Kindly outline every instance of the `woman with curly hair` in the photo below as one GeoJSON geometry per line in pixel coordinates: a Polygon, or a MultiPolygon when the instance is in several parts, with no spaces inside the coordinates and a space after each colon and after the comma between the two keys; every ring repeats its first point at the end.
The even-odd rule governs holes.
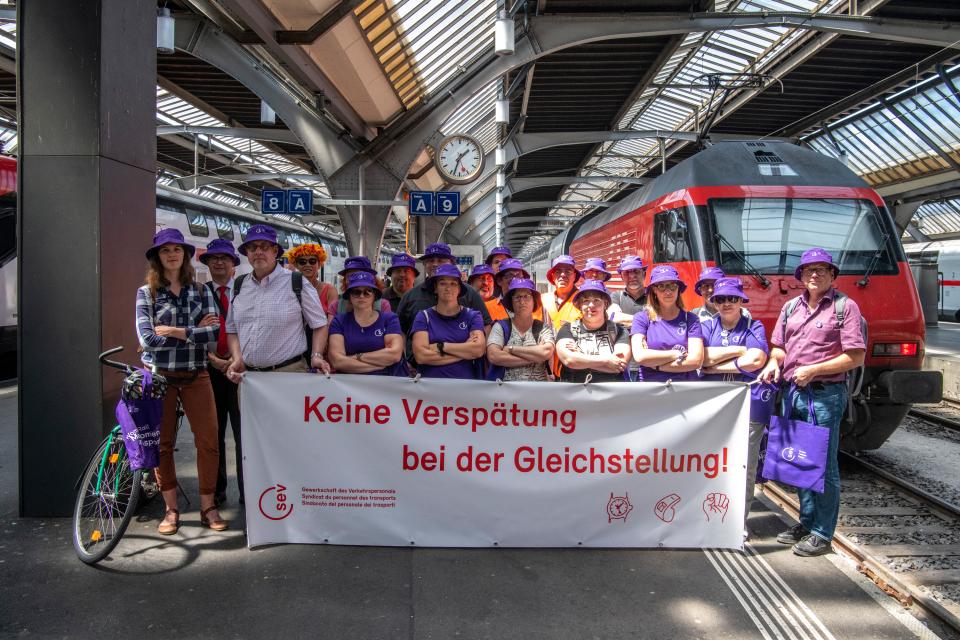
{"type": "Polygon", "coordinates": [[[322,306],[327,315],[332,318],[337,312],[337,307],[339,299],[339,293],[334,285],[320,280],[321,267],[327,261],[327,253],[321,245],[314,243],[309,243],[296,246],[287,251],[285,255],[295,267],[317,290],[322,306]]]}

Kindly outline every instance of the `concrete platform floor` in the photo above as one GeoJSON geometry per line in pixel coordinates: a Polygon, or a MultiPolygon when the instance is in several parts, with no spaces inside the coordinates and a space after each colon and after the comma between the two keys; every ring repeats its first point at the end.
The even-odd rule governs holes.
{"type": "Polygon", "coordinates": [[[232,520],[233,529],[219,534],[200,528],[189,430],[182,430],[178,460],[181,480],[194,505],[182,509],[184,525],[177,536],[161,537],[154,532],[163,508],[158,499],[147,505],[111,557],[92,568],[77,561],[70,542],[70,519],[22,519],[17,516],[16,393],[0,392],[0,637],[276,638],[443,638],[791,638],[882,639],[937,638],[871,585],[862,583],[835,555],[802,560],[772,538],[785,526],[779,515],[757,500],[749,524],[753,537],[747,552],[620,550],[427,549],[281,545],[247,551],[242,530],[242,514],[233,485],[224,515],[232,520]]]}
{"type": "Polygon", "coordinates": [[[926,370],[940,370],[943,374],[943,393],[946,400],[960,401],[960,323],[945,322],[941,321],[937,326],[927,326],[925,345],[926,349],[922,367],[926,370]]]}

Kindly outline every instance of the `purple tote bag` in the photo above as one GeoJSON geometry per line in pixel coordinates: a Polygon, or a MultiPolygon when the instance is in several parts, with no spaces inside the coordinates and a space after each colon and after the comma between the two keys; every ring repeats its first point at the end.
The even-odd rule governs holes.
{"type": "Polygon", "coordinates": [[[152,376],[149,370],[141,369],[143,376],[143,390],[142,397],[138,399],[126,399],[122,397],[118,403],[115,414],[121,429],[123,439],[132,470],[153,468],[159,465],[159,446],[160,424],[162,414],[163,398],[152,399],[152,376]]]}
{"type": "Polygon", "coordinates": [[[812,400],[812,394],[806,390],[810,422],[806,422],[778,416],[771,416],[765,457],[763,465],[763,476],[769,480],[776,480],[798,488],[809,489],[819,493],[823,493],[830,432],[829,428],[817,425],[812,400]]]}

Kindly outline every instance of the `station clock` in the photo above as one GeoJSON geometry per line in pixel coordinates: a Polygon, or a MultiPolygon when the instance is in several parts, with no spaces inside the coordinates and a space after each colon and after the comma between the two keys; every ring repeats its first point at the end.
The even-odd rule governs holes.
{"type": "Polygon", "coordinates": [[[442,178],[447,182],[455,184],[466,184],[475,181],[482,170],[484,153],[482,145],[473,137],[465,134],[454,134],[443,138],[437,146],[435,151],[434,158],[435,165],[442,178]]]}

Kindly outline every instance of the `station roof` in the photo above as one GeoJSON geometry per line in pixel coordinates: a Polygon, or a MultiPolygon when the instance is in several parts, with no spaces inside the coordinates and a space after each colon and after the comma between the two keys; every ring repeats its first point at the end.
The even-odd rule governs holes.
{"type": "MultiPolygon", "coordinates": [[[[960,232],[954,196],[960,194],[960,109],[953,77],[960,59],[960,49],[894,39],[864,38],[850,32],[799,29],[788,22],[744,28],[704,30],[592,41],[552,51],[493,79],[466,99],[438,128],[439,134],[471,133],[489,154],[520,135],[577,132],[702,132],[709,123],[710,133],[795,138],[824,153],[839,156],[893,202],[921,203],[910,231],[936,238],[960,232]],[[509,124],[496,123],[494,105],[499,96],[509,102],[509,124]]],[[[499,10],[513,10],[518,42],[538,17],[585,21],[599,15],[658,19],[711,12],[732,17],[766,11],[845,17],[853,6],[861,17],[960,23],[960,5],[952,0],[520,0],[259,0],[162,0],[177,18],[206,21],[244,49],[252,67],[284,78],[284,90],[323,119],[357,153],[394,145],[413,122],[428,117],[437,98],[454,90],[478,64],[493,63],[494,25],[499,10]]],[[[273,124],[261,123],[261,99],[248,82],[183,50],[157,57],[157,124],[169,127],[223,127],[224,133],[167,130],[157,141],[158,181],[239,206],[258,208],[260,190],[266,186],[309,186],[318,198],[331,198],[330,178],[278,114],[273,124]],[[278,131],[271,139],[244,134],[244,129],[278,131]]],[[[507,194],[503,242],[527,258],[577,218],[598,209],[590,203],[615,201],[628,195],[642,178],[654,176],[693,153],[697,143],[670,137],[589,141],[538,149],[510,160],[504,170],[510,181],[539,177],[540,185],[507,194]]],[[[493,246],[495,176],[489,173],[480,182],[461,188],[467,210],[447,230],[446,240],[493,246]]],[[[8,153],[16,153],[14,56],[16,24],[0,19],[0,141],[8,153]]],[[[423,139],[421,152],[405,172],[402,190],[448,188],[432,166],[432,140],[423,139]]],[[[403,249],[402,209],[394,210],[383,241],[403,249]]],[[[316,225],[336,232],[338,224],[333,207],[318,206],[316,225]]]]}

